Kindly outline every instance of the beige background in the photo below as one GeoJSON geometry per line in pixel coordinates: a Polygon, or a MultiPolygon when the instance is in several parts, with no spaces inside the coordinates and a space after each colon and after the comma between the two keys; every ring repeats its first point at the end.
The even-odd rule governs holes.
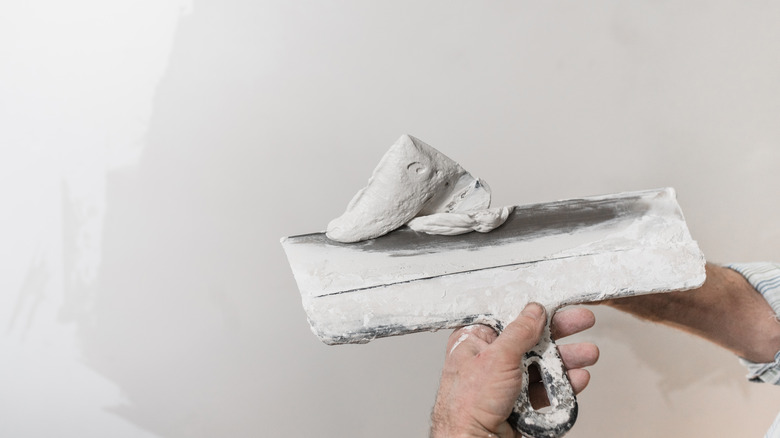
{"type": "MultiPolygon", "coordinates": [[[[779,202],[780,124],[780,5],[764,1],[481,1],[335,1],[141,0],[4,2],[0,16],[0,361],[0,435],[12,437],[262,437],[266,436],[379,437],[425,436],[448,333],[421,334],[356,346],[326,347],[311,334],[278,238],[323,229],[365,182],[382,154],[403,132],[418,136],[491,183],[496,206],[674,185],[695,238],[711,261],[780,260],[779,202]]],[[[689,336],[596,307],[598,326],[578,338],[599,343],[602,352],[571,437],[650,437],[761,436],[780,408],[778,389],[744,382],[744,371],[732,355],[689,336]]]]}

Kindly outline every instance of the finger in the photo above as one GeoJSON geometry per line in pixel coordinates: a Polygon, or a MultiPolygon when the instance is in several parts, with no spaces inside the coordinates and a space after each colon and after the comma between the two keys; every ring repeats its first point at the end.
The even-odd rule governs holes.
{"type": "Polygon", "coordinates": [[[571,385],[574,390],[575,394],[579,394],[581,392],[586,388],[589,383],[591,377],[589,371],[584,369],[572,369],[567,372],[571,385]]]}
{"type": "Polygon", "coordinates": [[[552,319],[551,334],[554,340],[566,337],[593,327],[595,323],[595,316],[591,310],[581,307],[565,309],[555,313],[552,319]]]}
{"type": "MultiPolygon", "coordinates": [[[[595,365],[599,357],[599,349],[595,344],[587,343],[579,343],[577,344],[570,344],[558,346],[559,352],[565,368],[569,371],[595,365]]],[[[528,368],[529,383],[539,382],[541,378],[538,367],[532,366],[528,368]]]]}
{"type": "Polygon", "coordinates": [[[477,354],[495,340],[498,335],[493,329],[487,326],[479,324],[466,326],[456,330],[450,335],[447,346],[447,355],[450,356],[456,353],[461,356],[473,356],[477,354]]]}
{"type": "Polygon", "coordinates": [[[570,370],[592,366],[598,361],[600,353],[599,349],[595,344],[589,343],[577,343],[573,344],[559,345],[558,347],[560,355],[566,369],[570,370]]]}
{"type": "Polygon", "coordinates": [[[463,329],[474,335],[479,339],[483,341],[487,344],[491,344],[498,337],[498,333],[491,327],[486,325],[480,324],[475,324],[473,325],[464,327],[463,329]]]}
{"type": "Polygon", "coordinates": [[[536,303],[529,303],[515,320],[508,324],[501,334],[493,343],[496,347],[504,352],[508,360],[520,364],[524,354],[534,346],[539,340],[541,336],[546,322],[545,309],[540,305],[536,303]]]}

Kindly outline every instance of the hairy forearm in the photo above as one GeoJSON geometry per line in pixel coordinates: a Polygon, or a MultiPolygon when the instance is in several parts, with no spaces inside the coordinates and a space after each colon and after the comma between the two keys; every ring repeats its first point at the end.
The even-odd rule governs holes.
{"type": "Polygon", "coordinates": [[[774,355],[780,348],[780,324],[768,303],[739,273],[727,268],[708,263],[706,267],[707,279],[701,287],[694,290],[608,300],[605,304],[636,316],[680,329],[707,339],[733,352],[739,356],[754,362],[770,362],[774,360],[774,355]]]}

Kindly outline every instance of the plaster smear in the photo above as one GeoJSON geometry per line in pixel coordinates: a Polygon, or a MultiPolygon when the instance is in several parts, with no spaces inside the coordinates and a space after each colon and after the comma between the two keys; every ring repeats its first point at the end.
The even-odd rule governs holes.
{"type": "Polygon", "coordinates": [[[501,225],[506,221],[510,213],[514,210],[514,206],[510,206],[459,213],[437,213],[430,215],[416,217],[406,224],[413,230],[430,234],[455,235],[467,233],[472,231],[483,232],[489,232],[501,225]]]}
{"type": "Polygon", "coordinates": [[[459,345],[469,337],[469,333],[463,333],[454,344],[449,353],[451,355],[459,345]]]}
{"type": "Polygon", "coordinates": [[[379,237],[408,223],[415,218],[413,229],[431,234],[455,235],[473,231],[487,232],[501,225],[511,212],[511,208],[489,209],[491,197],[490,187],[482,180],[474,177],[453,160],[415,137],[403,134],[391,147],[374,170],[367,186],[359,191],[349,203],[344,214],[328,224],[326,235],[330,239],[346,243],[356,242],[379,237]]]}

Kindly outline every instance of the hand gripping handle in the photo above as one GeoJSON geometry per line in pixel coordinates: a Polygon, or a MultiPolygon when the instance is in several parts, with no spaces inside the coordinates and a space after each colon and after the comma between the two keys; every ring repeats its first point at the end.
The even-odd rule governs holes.
{"type": "Polygon", "coordinates": [[[577,401],[561,360],[557,347],[551,337],[548,323],[542,338],[536,346],[525,354],[522,365],[524,369],[522,385],[522,391],[509,418],[509,422],[515,429],[532,438],[555,438],[564,436],[572,427],[577,417],[578,411],[577,401]],[[542,410],[536,410],[532,407],[529,396],[529,368],[537,364],[551,406],[542,410]]]}

